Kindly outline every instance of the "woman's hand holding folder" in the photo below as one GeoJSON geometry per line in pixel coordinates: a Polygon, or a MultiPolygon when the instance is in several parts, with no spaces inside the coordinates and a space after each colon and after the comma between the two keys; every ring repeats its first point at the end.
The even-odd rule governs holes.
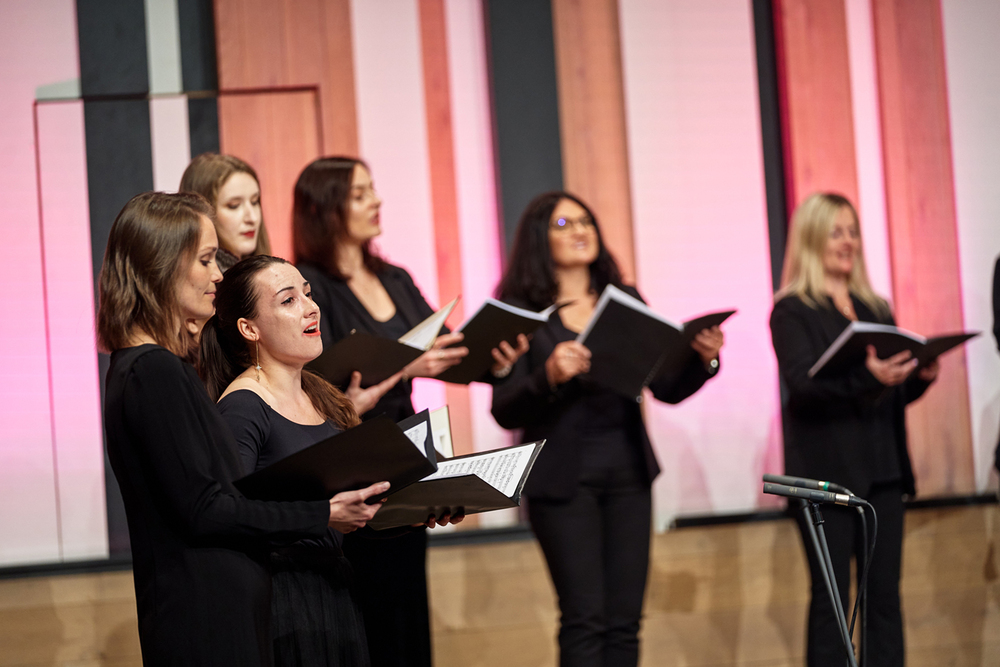
{"type": "Polygon", "coordinates": [[[367,500],[372,497],[387,492],[390,486],[389,482],[379,482],[363,489],[338,493],[330,499],[330,513],[329,526],[342,533],[349,533],[365,526],[368,521],[372,519],[380,507],[381,503],[367,504],[367,500]]]}
{"type": "Polygon", "coordinates": [[[361,388],[362,374],[358,371],[352,371],[351,380],[345,392],[353,404],[358,414],[363,415],[374,407],[383,396],[403,378],[403,372],[401,371],[391,376],[382,382],[366,388],[361,388]]]}

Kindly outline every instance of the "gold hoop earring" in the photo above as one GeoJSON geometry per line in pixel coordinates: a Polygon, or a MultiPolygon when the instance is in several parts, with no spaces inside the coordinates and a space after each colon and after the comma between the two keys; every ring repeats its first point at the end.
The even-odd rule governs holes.
{"type": "Polygon", "coordinates": [[[259,339],[255,339],[255,355],[256,359],[255,362],[256,380],[259,384],[260,380],[260,373],[261,367],[259,363],[259,339]]]}

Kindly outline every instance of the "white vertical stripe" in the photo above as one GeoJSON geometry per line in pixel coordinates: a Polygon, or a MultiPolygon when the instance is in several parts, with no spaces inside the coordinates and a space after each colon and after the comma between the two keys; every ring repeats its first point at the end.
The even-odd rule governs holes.
{"type": "Polygon", "coordinates": [[[150,94],[163,94],[178,93],[183,90],[182,83],[179,26],[177,0],[145,0],[145,13],[150,94]]]}
{"type": "MultiPolygon", "coordinates": [[[[353,0],[351,9],[357,98],[359,144],[362,156],[371,166],[376,188],[384,202],[381,211],[382,235],[377,242],[387,260],[406,267],[432,307],[439,305],[433,220],[419,17],[416,0],[353,0]]],[[[440,382],[417,380],[413,402],[418,409],[444,404],[444,389],[440,382]]],[[[455,295],[443,295],[443,300],[450,300],[455,295]]]]}
{"type": "Polygon", "coordinates": [[[155,97],[149,100],[151,129],[154,190],[174,193],[178,190],[181,177],[191,158],[187,100],[185,96],[155,97]]]}
{"type": "Polygon", "coordinates": [[[54,446],[57,475],[61,538],[61,553],[63,560],[103,558],[108,555],[102,426],[95,332],[95,306],[93,292],[83,102],[39,104],[37,113],[41,180],[40,184],[50,346],[54,446]]]}
{"type": "Polygon", "coordinates": [[[856,204],[861,222],[866,264],[872,285],[876,292],[892,300],[891,261],[886,210],[879,100],[871,0],[846,0],[847,31],[859,200],[856,204]]]}
{"type": "MultiPolygon", "coordinates": [[[[458,213],[461,249],[463,295],[467,317],[492,294],[501,273],[500,234],[496,199],[490,98],[482,4],[465,0],[446,0],[445,11],[458,213]]],[[[484,451],[512,444],[512,435],[497,424],[490,414],[492,387],[474,382],[470,387],[470,405],[474,449],[484,451]]],[[[482,526],[510,525],[518,520],[515,510],[483,514],[480,520],[482,526]]]]}
{"type": "Polygon", "coordinates": [[[747,511],[758,506],[761,473],[780,469],[780,429],[775,428],[778,409],[777,373],[768,326],[772,297],[753,26],[749,3],[738,0],[715,0],[695,3],[682,0],[621,0],[619,5],[638,286],[654,308],[669,318],[683,319],[712,310],[735,306],[740,312],[723,326],[727,336],[720,375],[677,408],[650,401],[647,422],[663,471],[655,487],[656,526],[663,529],[675,513],[747,511]]]}
{"type": "Polygon", "coordinates": [[[1000,60],[1000,44],[995,37],[1000,20],[1000,4],[992,0],[941,0],[948,99],[950,118],[964,323],[966,328],[983,331],[984,335],[970,342],[966,347],[977,490],[983,491],[996,475],[991,468],[1000,429],[1000,357],[992,334],[993,318],[991,307],[992,274],[995,260],[1000,253],[1000,199],[997,195],[997,185],[1000,181],[1000,60]]]}

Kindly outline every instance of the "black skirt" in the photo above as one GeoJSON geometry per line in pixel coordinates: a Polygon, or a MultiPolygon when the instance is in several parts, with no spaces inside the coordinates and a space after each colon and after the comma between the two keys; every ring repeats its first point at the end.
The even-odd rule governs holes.
{"type": "Polygon", "coordinates": [[[306,666],[369,667],[370,663],[363,619],[351,591],[353,576],[350,564],[344,556],[323,548],[293,546],[271,554],[272,586],[272,632],[275,667],[306,666]]]}

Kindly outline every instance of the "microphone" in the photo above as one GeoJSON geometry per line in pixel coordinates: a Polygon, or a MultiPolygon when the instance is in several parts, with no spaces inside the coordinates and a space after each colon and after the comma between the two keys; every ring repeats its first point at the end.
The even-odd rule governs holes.
{"type": "Polygon", "coordinates": [[[764,493],[800,499],[820,503],[838,504],[843,506],[858,507],[864,506],[867,502],[850,494],[835,493],[792,486],[765,482],[763,486],[764,493]]]}
{"type": "Polygon", "coordinates": [[[783,485],[838,493],[855,496],[853,492],[841,485],[832,482],[815,480],[807,478],[800,478],[783,475],[763,474],[763,481],[783,485]]]}

